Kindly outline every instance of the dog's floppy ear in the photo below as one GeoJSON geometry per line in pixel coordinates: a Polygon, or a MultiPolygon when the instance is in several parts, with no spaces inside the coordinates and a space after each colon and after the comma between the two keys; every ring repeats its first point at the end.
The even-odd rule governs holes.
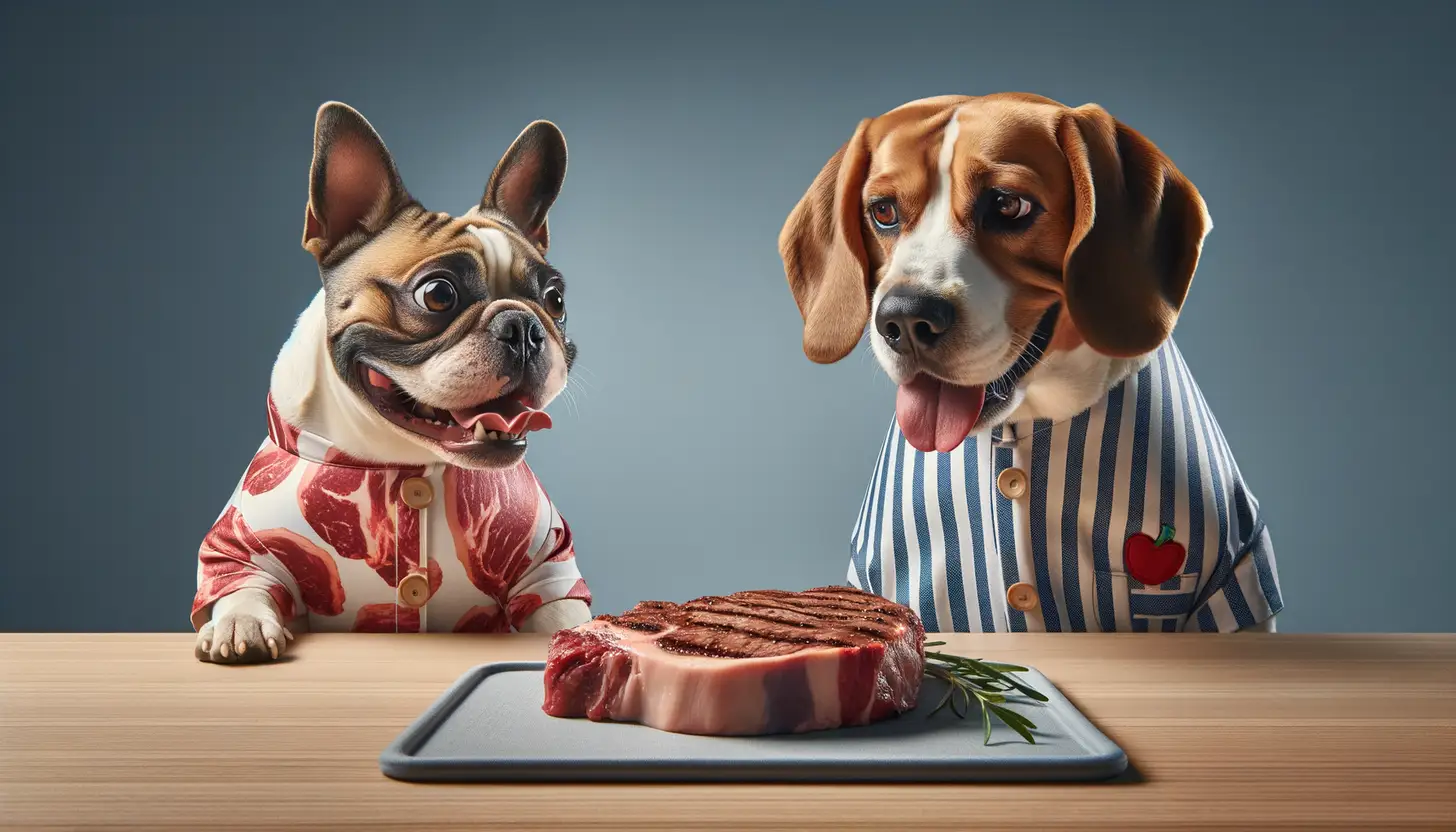
{"type": "Polygon", "coordinates": [[[380,229],[410,198],[403,186],[392,159],[380,137],[364,117],[352,108],[340,102],[327,102],[317,112],[303,246],[321,261],[345,238],[356,232],[372,233],[380,229]]]}
{"type": "Polygon", "coordinates": [[[537,120],[528,125],[514,141],[491,175],[481,202],[481,207],[501,212],[544,253],[549,245],[547,213],[562,189],[567,167],[567,148],[563,134],[552,122],[537,120]]]}
{"type": "Polygon", "coordinates": [[[1090,104],[1065,113],[1057,127],[1057,138],[1070,166],[1074,192],[1074,224],[1064,263],[1064,291],[1068,313],[1088,345],[1110,357],[1133,357],[1154,351],[1171,333],[1190,286],[1211,223],[1204,202],[1192,184],[1155,145],[1096,105],[1090,104]]]}
{"type": "Polygon", "coordinates": [[[863,235],[862,192],[870,164],[866,134],[870,119],[861,120],[850,140],[830,159],[786,220],[777,242],[791,290],[804,321],[803,351],[815,363],[835,363],[850,353],[858,342],[869,319],[869,264],[863,235]]]}

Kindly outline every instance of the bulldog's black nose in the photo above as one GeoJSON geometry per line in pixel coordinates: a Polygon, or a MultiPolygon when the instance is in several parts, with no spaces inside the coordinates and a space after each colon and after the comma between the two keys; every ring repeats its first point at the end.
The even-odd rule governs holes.
{"type": "Polygon", "coordinates": [[[905,287],[892,289],[881,301],[875,315],[876,330],[893,351],[903,354],[908,353],[915,347],[922,349],[932,349],[944,333],[955,324],[955,308],[951,301],[905,287]]]}
{"type": "Polygon", "coordinates": [[[491,334],[501,341],[510,354],[522,363],[526,363],[539,354],[545,344],[546,332],[539,319],[534,315],[525,311],[508,309],[495,314],[488,327],[491,334]]]}

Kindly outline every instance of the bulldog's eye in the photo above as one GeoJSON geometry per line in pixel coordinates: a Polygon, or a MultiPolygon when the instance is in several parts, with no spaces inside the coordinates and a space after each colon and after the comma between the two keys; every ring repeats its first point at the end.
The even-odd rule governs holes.
{"type": "Polygon", "coordinates": [[[564,289],[558,285],[550,285],[543,294],[543,306],[550,316],[559,323],[564,322],[566,315],[564,295],[564,289]]]}
{"type": "Polygon", "coordinates": [[[430,279],[420,284],[414,292],[414,299],[420,307],[430,312],[437,313],[447,312],[454,307],[457,301],[456,289],[448,279],[441,277],[430,279]]]}
{"type": "Polygon", "coordinates": [[[877,227],[883,230],[892,230],[899,225],[900,220],[896,203],[893,198],[882,198],[871,201],[868,211],[871,219],[877,227]]]}

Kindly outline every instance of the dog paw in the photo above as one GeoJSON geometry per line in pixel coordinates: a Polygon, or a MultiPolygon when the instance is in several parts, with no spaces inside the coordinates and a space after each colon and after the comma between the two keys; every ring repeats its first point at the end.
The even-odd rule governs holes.
{"type": "Polygon", "coordinates": [[[281,622],[270,600],[264,594],[263,598],[251,597],[236,598],[229,596],[219,600],[214,606],[212,619],[200,628],[195,644],[194,653],[199,661],[224,664],[249,664],[276,660],[285,653],[294,636],[281,622]]]}

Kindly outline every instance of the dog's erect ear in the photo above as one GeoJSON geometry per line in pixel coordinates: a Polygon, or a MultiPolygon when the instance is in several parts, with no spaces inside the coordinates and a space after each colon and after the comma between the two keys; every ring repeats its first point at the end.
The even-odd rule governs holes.
{"type": "Polygon", "coordinates": [[[317,112],[303,247],[322,261],[339,242],[355,232],[372,233],[380,229],[409,199],[391,157],[377,133],[361,114],[341,102],[327,102],[317,112]]]}
{"type": "Polygon", "coordinates": [[[869,267],[863,234],[862,193],[870,162],[865,130],[870,122],[867,118],[859,124],[852,138],[831,158],[788,217],[780,233],[778,247],[784,263],[787,280],[804,321],[803,351],[813,362],[828,364],[842,359],[854,349],[869,319],[869,267]]]}
{"type": "Polygon", "coordinates": [[[1192,184],[1155,145],[1096,105],[1088,104],[1064,115],[1057,128],[1057,138],[1071,168],[1075,220],[1064,262],[1064,291],[1068,313],[1088,345],[1110,357],[1132,357],[1154,351],[1171,333],[1190,286],[1211,221],[1202,198],[1192,184]]]}
{"type": "Polygon", "coordinates": [[[549,246],[547,213],[561,191],[567,168],[567,148],[563,134],[552,122],[538,119],[527,126],[512,144],[490,177],[480,207],[501,212],[544,253],[549,246]]]}

